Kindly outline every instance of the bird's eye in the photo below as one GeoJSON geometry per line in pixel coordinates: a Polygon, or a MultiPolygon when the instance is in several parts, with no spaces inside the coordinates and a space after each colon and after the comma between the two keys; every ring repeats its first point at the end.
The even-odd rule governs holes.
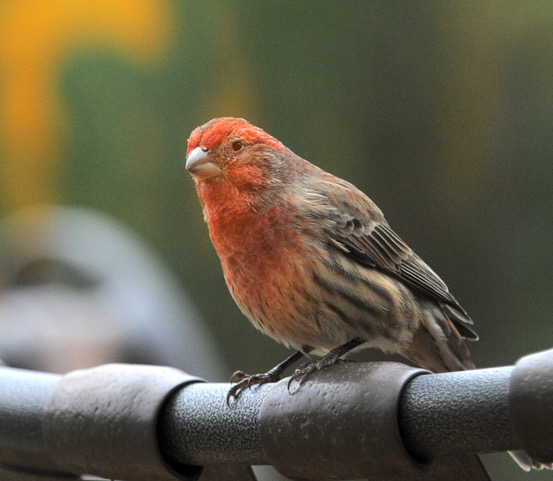
{"type": "Polygon", "coordinates": [[[231,145],[233,150],[233,151],[237,152],[242,149],[243,145],[241,141],[237,140],[235,141],[233,141],[231,145]]]}

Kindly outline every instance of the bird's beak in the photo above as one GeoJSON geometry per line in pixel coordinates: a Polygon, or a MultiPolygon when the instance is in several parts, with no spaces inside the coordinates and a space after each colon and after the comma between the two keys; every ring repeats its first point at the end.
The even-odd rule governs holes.
{"type": "Polygon", "coordinates": [[[188,155],[186,163],[186,169],[197,179],[201,181],[208,179],[208,178],[220,175],[222,171],[218,165],[210,160],[208,151],[204,151],[201,147],[196,147],[188,155]]]}

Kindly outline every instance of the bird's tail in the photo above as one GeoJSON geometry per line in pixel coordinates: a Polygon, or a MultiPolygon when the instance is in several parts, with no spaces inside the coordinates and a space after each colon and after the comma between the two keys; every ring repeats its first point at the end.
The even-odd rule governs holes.
{"type": "Polygon", "coordinates": [[[454,323],[441,307],[433,303],[421,303],[422,307],[423,319],[410,345],[404,355],[419,366],[434,372],[447,372],[474,369],[475,365],[470,358],[470,353],[463,341],[463,337],[454,323]]]}

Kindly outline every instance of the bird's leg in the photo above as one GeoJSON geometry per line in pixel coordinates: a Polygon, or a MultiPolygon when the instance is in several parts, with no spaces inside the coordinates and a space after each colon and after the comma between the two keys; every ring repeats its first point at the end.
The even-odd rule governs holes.
{"type": "Polygon", "coordinates": [[[248,375],[241,371],[236,371],[232,376],[230,380],[231,383],[237,383],[232,386],[227,395],[227,404],[230,405],[230,400],[238,396],[240,392],[255,385],[276,382],[280,380],[283,372],[302,358],[312,349],[308,347],[304,347],[303,350],[298,351],[290,356],[280,363],[265,373],[253,375],[248,375]]]}
{"type": "Polygon", "coordinates": [[[359,338],[355,338],[329,351],[328,353],[318,360],[313,362],[302,364],[295,370],[288,383],[288,389],[290,389],[291,384],[295,381],[301,382],[304,377],[314,371],[318,371],[324,368],[334,364],[340,360],[342,356],[354,349],[365,342],[359,338]]]}

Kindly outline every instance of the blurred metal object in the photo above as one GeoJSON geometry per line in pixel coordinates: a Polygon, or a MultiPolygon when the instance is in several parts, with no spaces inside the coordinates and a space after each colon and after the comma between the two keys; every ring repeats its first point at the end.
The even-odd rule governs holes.
{"type": "Polygon", "coordinates": [[[210,379],[221,379],[223,362],[196,310],[175,278],[134,233],[109,217],[84,208],[52,206],[29,208],[0,221],[0,331],[0,357],[11,366],[59,372],[110,362],[148,363],[174,366],[210,379]]]}
{"type": "Polygon", "coordinates": [[[517,363],[511,376],[509,396],[509,412],[513,425],[514,432],[522,448],[533,461],[551,466],[553,458],[553,349],[522,357],[517,363]]]}

